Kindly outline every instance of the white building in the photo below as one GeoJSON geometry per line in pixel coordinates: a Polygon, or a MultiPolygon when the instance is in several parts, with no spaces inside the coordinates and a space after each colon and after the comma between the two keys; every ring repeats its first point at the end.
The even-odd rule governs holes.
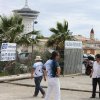
{"type": "Polygon", "coordinates": [[[39,13],[38,11],[31,10],[28,6],[28,2],[29,1],[25,0],[25,5],[22,9],[14,10],[12,11],[16,14],[18,14],[22,16],[23,20],[24,28],[24,32],[21,34],[26,34],[32,32],[34,29],[34,22],[36,21],[34,21],[37,17],[39,13]]]}

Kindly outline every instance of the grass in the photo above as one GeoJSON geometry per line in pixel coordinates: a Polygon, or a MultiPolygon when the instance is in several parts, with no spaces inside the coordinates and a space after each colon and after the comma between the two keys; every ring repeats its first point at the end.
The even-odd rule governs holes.
{"type": "Polygon", "coordinates": [[[0,77],[2,76],[6,76],[9,75],[5,72],[0,72],[0,77]]]}

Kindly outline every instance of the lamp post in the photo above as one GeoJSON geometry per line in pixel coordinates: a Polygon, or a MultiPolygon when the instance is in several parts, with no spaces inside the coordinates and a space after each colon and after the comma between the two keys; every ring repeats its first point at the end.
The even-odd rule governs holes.
{"type": "MultiPolygon", "coordinates": [[[[34,47],[32,42],[32,64],[33,62],[33,47],[34,47]]],[[[35,40],[36,36],[37,35],[33,35],[31,36],[32,40],[35,40]]]]}
{"type": "MultiPolygon", "coordinates": [[[[35,35],[31,35],[31,39],[34,40],[35,40],[35,39],[37,35],[33,34],[35,35]]],[[[34,47],[32,42],[32,44],[32,64],[33,62],[33,49],[34,47]]],[[[33,23],[33,33],[34,31],[34,25],[38,23],[39,22],[35,21],[33,23]]]]}
{"type": "Polygon", "coordinates": [[[34,25],[38,23],[37,21],[33,21],[33,32],[34,30],[34,25]]]}

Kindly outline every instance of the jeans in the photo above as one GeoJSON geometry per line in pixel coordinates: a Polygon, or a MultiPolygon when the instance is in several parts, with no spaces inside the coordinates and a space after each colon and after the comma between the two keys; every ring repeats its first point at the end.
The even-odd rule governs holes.
{"type": "Polygon", "coordinates": [[[45,92],[41,86],[40,85],[40,84],[42,80],[42,76],[38,77],[34,77],[35,87],[34,97],[35,96],[37,96],[39,92],[40,91],[44,96],[45,92]]]}
{"type": "Polygon", "coordinates": [[[92,96],[95,97],[96,95],[96,90],[97,84],[98,82],[99,88],[99,98],[100,96],[100,78],[93,78],[92,81],[93,90],[92,91],[92,96]]]}
{"type": "Polygon", "coordinates": [[[61,100],[60,91],[60,85],[59,78],[54,78],[56,77],[52,78],[48,78],[48,87],[47,92],[45,98],[45,100],[51,100],[50,97],[51,94],[54,90],[55,100],[61,100]]]}

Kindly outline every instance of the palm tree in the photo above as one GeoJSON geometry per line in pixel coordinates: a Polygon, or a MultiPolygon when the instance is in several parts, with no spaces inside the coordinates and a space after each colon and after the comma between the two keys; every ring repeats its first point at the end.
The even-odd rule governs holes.
{"type": "Polygon", "coordinates": [[[69,29],[68,28],[68,22],[66,21],[65,20],[63,24],[59,22],[57,22],[56,28],[50,28],[50,31],[53,33],[49,39],[47,43],[48,48],[49,47],[52,47],[53,49],[58,50],[61,56],[60,63],[60,64],[62,67],[61,66],[62,70],[62,74],[63,73],[64,59],[64,44],[66,40],[72,40],[73,38],[71,33],[69,29]]]}
{"type": "Polygon", "coordinates": [[[57,50],[64,50],[64,44],[65,40],[71,40],[72,38],[71,32],[69,31],[68,26],[68,22],[64,21],[64,23],[63,24],[59,22],[57,22],[57,24],[56,28],[50,28],[50,31],[53,32],[53,36],[52,34],[47,43],[48,48],[49,47],[52,47],[56,49],[57,50]]]}
{"type": "Polygon", "coordinates": [[[22,45],[27,46],[32,45],[38,42],[38,36],[40,35],[39,31],[35,31],[35,30],[29,33],[25,34],[20,34],[23,32],[24,26],[22,23],[22,17],[18,15],[16,15],[9,17],[5,16],[1,16],[0,25],[0,41],[1,43],[4,42],[5,39],[5,42],[13,43],[17,43],[18,45],[22,45]],[[32,35],[36,35],[36,38],[34,39],[30,38],[31,36],[32,35]]]}
{"type": "Polygon", "coordinates": [[[17,43],[18,45],[22,45],[27,46],[35,44],[38,42],[38,38],[42,37],[41,36],[39,31],[35,31],[35,30],[29,33],[25,34],[20,34],[23,32],[24,26],[22,23],[22,17],[18,15],[16,15],[9,17],[5,16],[1,16],[0,25],[0,41],[1,43],[4,42],[5,39],[5,42],[13,43],[17,43]],[[29,37],[32,37],[32,35],[36,35],[36,38],[34,39],[29,37]]]}
{"type": "Polygon", "coordinates": [[[21,32],[22,34],[24,26],[22,23],[22,17],[18,15],[15,15],[10,17],[2,16],[1,15],[0,28],[0,32],[2,35],[2,40],[5,39],[6,41],[11,43],[12,41],[12,43],[15,42],[16,43],[21,32]]]}
{"type": "Polygon", "coordinates": [[[25,45],[29,45],[33,43],[36,43],[38,38],[42,38],[42,37],[39,31],[35,31],[35,30],[29,33],[25,34],[22,35],[21,33],[23,32],[24,26],[22,23],[22,17],[19,15],[14,14],[16,15],[8,17],[6,16],[1,16],[0,19],[1,17],[0,24],[0,41],[3,42],[1,41],[5,40],[10,43],[16,43],[20,45],[25,44],[25,45]],[[36,39],[34,40],[31,38],[29,38],[33,35],[36,35],[36,39]]]}
{"type": "Polygon", "coordinates": [[[27,34],[26,35],[26,36],[30,41],[31,44],[36,44],[38,42],[38,38],[40,34],[40,31],[37,31],[35,30],[27,34]],[[35,35],[35,39],[34,37],[35,35]]]}
{"type": "MultiPolygon", "coordinates": [[[[23,31],[24,25],[22,23],[22,17],[18,15],[14,15],[9,17],[5,16],[0,16],[0,40],[1,44],[2,42],[17,43],[19,39],[20,35],[23,31]]],[[[7,65],[10,63],[8,62],[3,62],[7,65]]]]}
{"type": "Polygon", "coordinates": [[[16,15],[8,17],[6,16],[1,16],[0,27],[0,40],[1,44],[2,42],[17,43],[19,45],[29,45],[30,43],[30,42],[26,36],[27,35],[22,35],[21,33],[23,32],[24,26],[22,23],[22,17],[19,15],[14,14],[16,15]]]}

